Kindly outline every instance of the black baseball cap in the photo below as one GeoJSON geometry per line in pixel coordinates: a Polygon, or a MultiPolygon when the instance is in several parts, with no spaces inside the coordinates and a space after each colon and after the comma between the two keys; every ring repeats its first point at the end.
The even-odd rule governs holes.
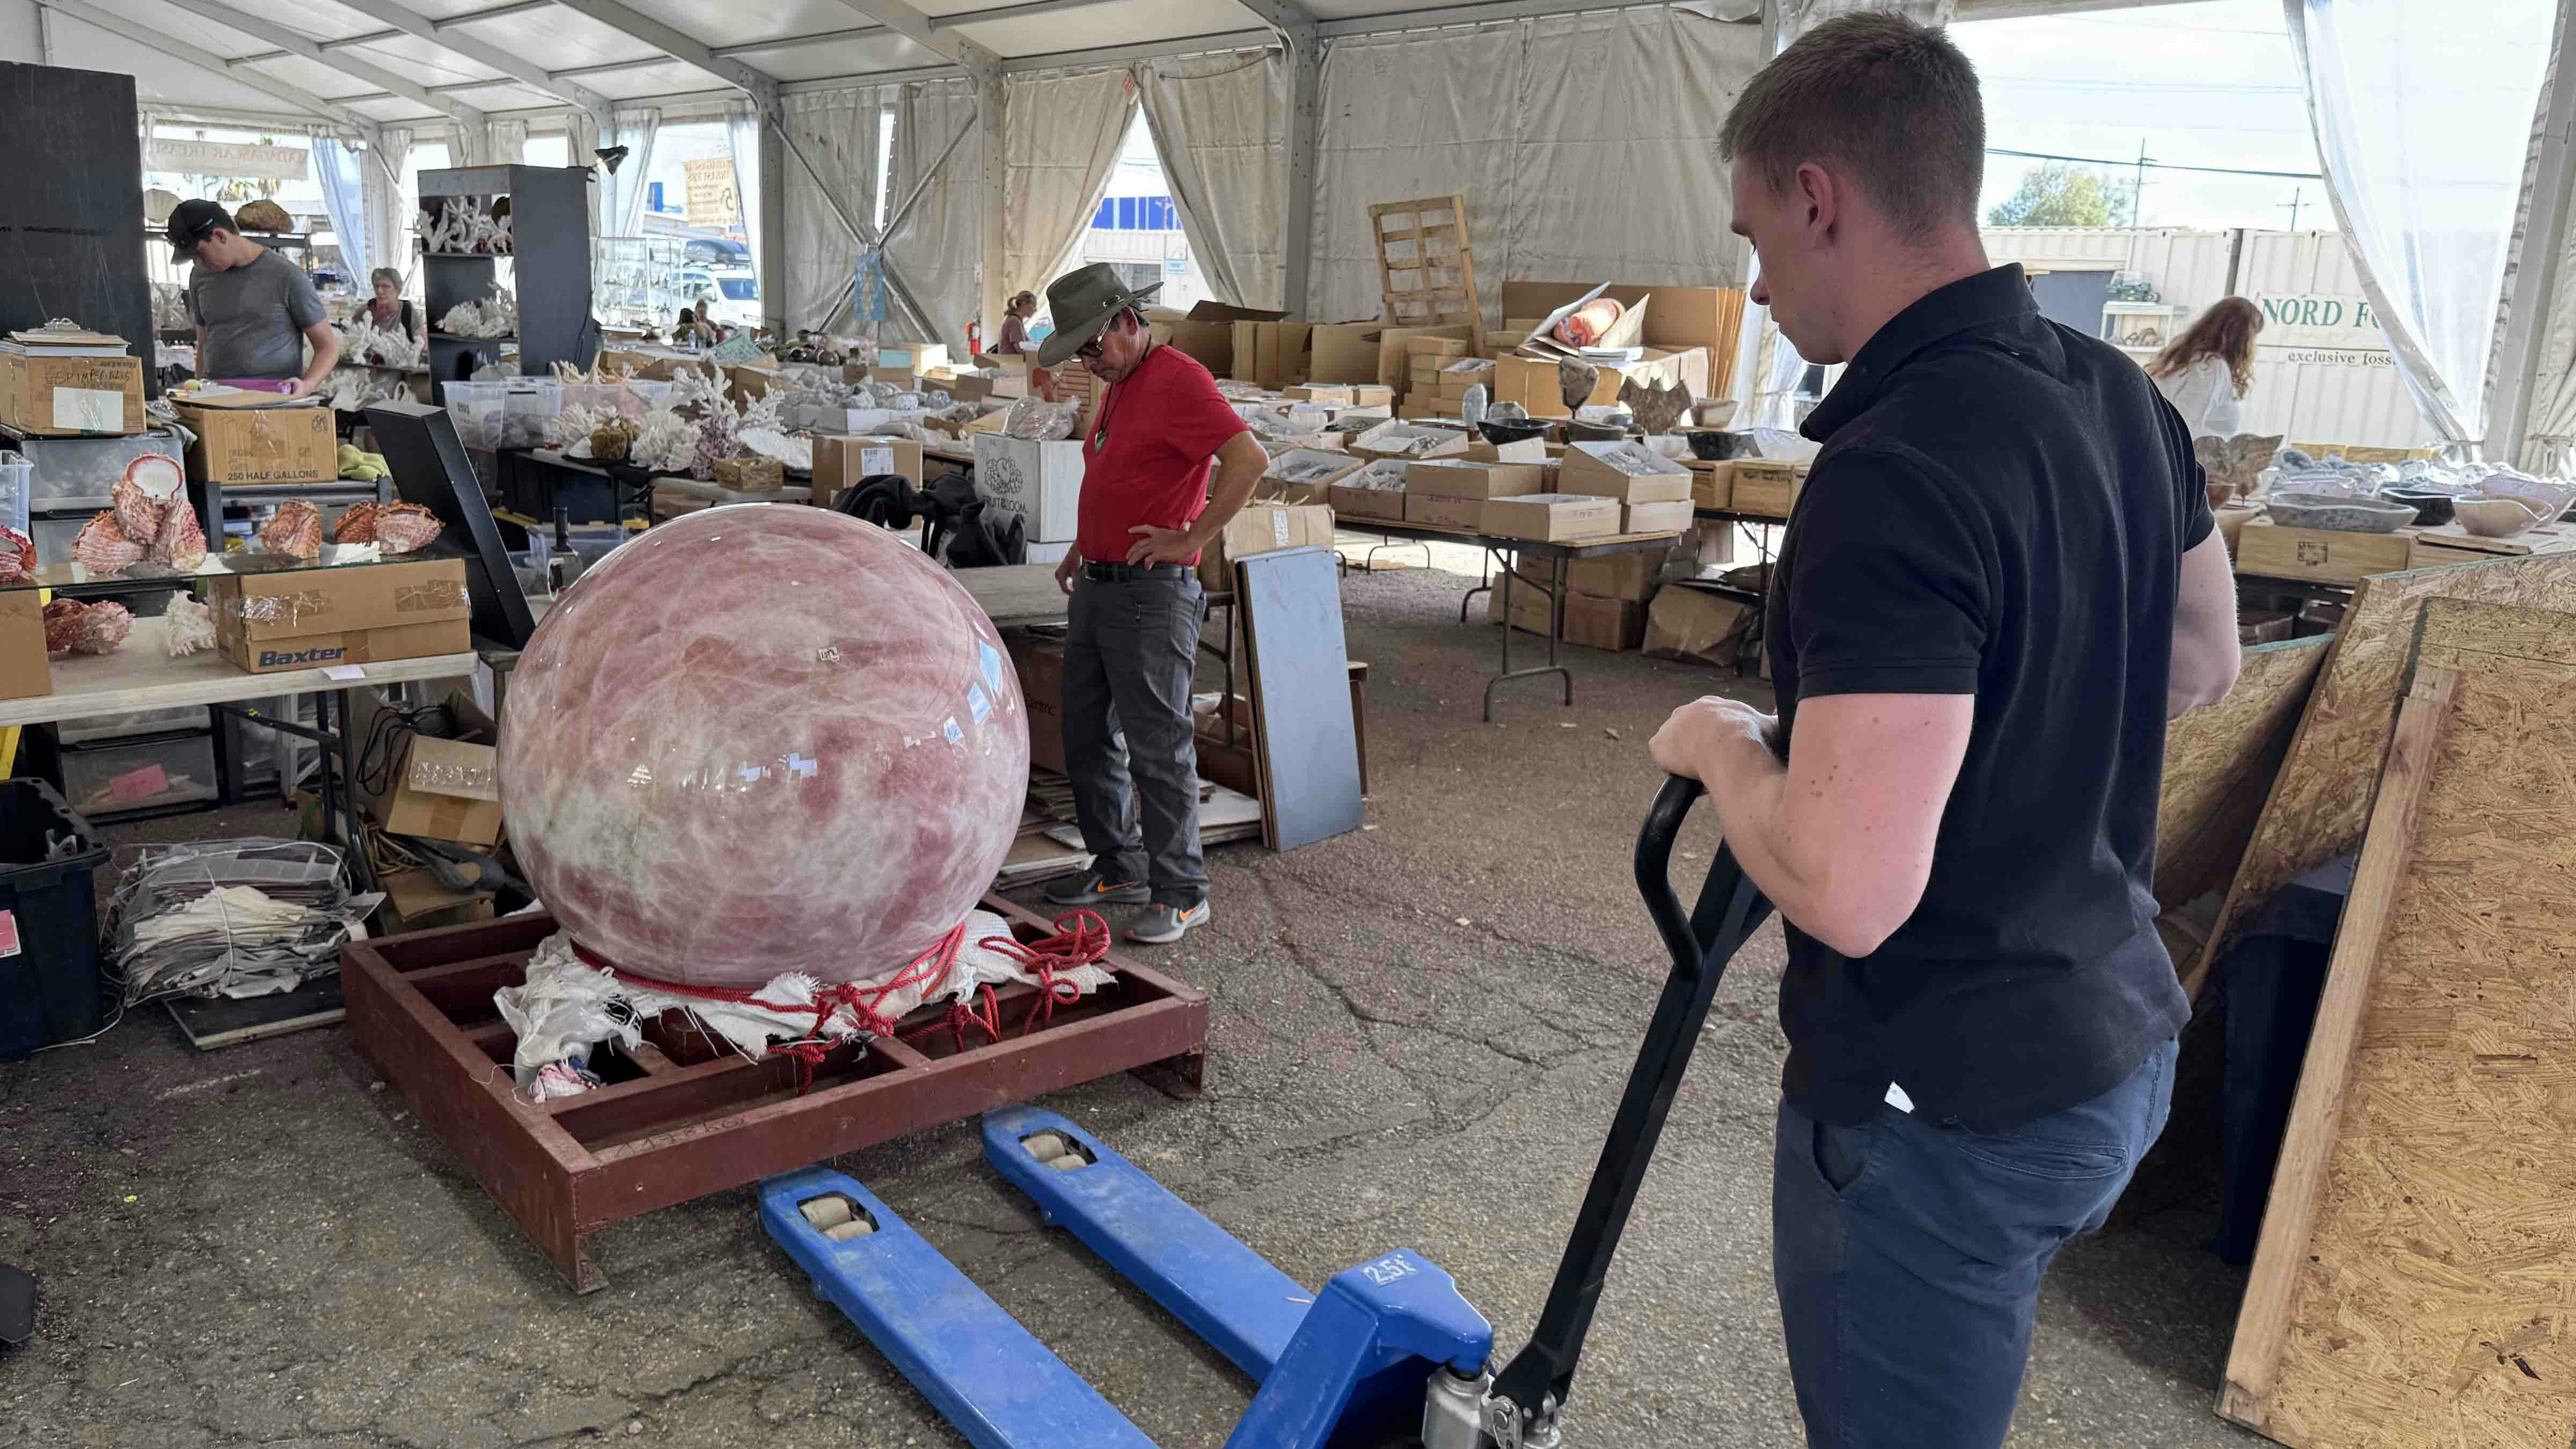
{"type": "Polygon", "coordinates": [[[202,198],[181,201],[173,210],[166,224],[165,235],[173,248],[174,256],[183,259],[192,257],[196,248],[216,228],[237,232],[238,228],[232,216],[218,203],[202,198]]]}

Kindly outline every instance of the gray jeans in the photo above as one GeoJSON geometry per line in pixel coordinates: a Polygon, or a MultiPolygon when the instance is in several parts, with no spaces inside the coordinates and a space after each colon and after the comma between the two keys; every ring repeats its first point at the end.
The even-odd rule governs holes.
{"type": "Polygon", "coordinates": [[[1190,697],[1205,595],[1195,576],[1185,570],[1173,575],[1121,580],[1080,579],[1070,603],[1063,692],[1065,753],[1081,833],[1102,874],[1112,882],[1146,881],[1156,903],[1187,908],[1206,899],[1207,883],[1199,837],[1196,756],[1190,697]]]}

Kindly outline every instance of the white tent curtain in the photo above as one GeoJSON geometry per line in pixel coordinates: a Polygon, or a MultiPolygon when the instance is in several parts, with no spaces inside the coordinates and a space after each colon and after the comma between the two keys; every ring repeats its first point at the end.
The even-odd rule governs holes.
{"type": "Polygon", "coordinates": [[[2400,370],[2428,422],[2449,441],[2477,447],[2486,430],[2487,377],[2529,134],[2555,25],[2551,0],[2490,0],[2475,8],[2473,25],[2457,10],[2423,5],[2362,4],[2352,0],[2284,0],[2288,30],[2305,79],[2310,114],[2330,199],[2400,370]]]}
{"type": "Polygon", "coordinates": [[[362,291],[372,265],[363,168],[366,158],[352,145],[332,137],[316,136],[313,146],[313,161],[324,204],[348,272],[362,291]]]}
{"type": "Polygon", "coordinates": [[[1284,308],[1282,239],[1287,215],[1287,117],[1291,102],[1289,61],[1282,51],[1274,50],[1151,61],[1135,67],[1142,106],[1192,253],[1217,299],[1245,307],[1284,308]]]}
{"type": "Polygon", "coordinates": [[[410,151],[414,133],[409,128],[383,127],[367,153],[362,158],[361,192],[368,252],[374,266],[388,266],[406,274],[406,285],[416,269],[409,240],[411,220],[402,192],[402,171],[410,151]]]}
{"type": "MultiPolygon", "coordinates": [[[[1137,107],[1137,82],[1127,70],[1115,69],[1083,73],[1016,76],[1006,79],[1004,251],[1004,296],[1026,289],[1042,291],[1073,252],[1100,201],[1137,107]]],[[[936,155],[954,133],[954,129],[914,138],[925,163],[936,155]]]]}
{"type": "Polygon", "coordinates": [[[1502,280],[1617,280],[1674,285],[1742,285],[1745,249],[1729,234],[1725,169],[1715,156],[1715,130],[1758,63],[1759,33],[1677,8],[1643,8],[1339,42],[1325,56],[1310,316],[1322,320],[1378,317],[1383,306],[1367,208],[1374,203],[1457,193],[1465,197],[1482,307],[1497,319],[1502,280]]]}
{"type": "Polygon", "coordinates": [[[762,186],[768,182],[761,169],[761,122],[758,107],[748,102],[736,102],[728,107],[726,115],[728,143],[733,158],[737,195],[764,316],[773,317],[783,315],[765,277],[762,226],[762,186]]]}
{"type": "Polygon", "coordinates": [[[784,314],[789,328],[847,332],[853,329],[849,302],[860,242],[841,221],[832,199],[865,224],[875,219],[881,123],[898,98],[893,87],[858,87],[785,96],[782,120],[790,143],[782,178],[787,227],[784,314]],[[821,175],[806,170],[808,161],[821,175]]]}
{"type": "MultiPolygon", "coordinates": [[[[982,127],[972,128],[935,172],[930,168],[976,112],[974,89],[963,80],[907,84],[900,89],[888,189],[893,205],[900,205],[925,175],[931,179],[901,226],[886,238],[889,260],[900,270],[930,314],[936,338],[962,354],[967,328],[978,312],[983,144],[982,127]]],[[[890,300],[888,309],[889,331],[901,337],[913,331],[890,300]]]]}
{"type": "Polygon", "coordinates": [[[495,119],[487,122],[488,165],[515,165],[524,163],[529,127],[525,119],[495,119]]]}
{"type": "MultiPolygon", "coordinates": [[[[595,152],[599,144],[595,122],[588,113],[575,109],[564,114],[568,163],[575,166],[597,166],[595,152]]],[[[610,182],[604,168],[600,168],[597,180],[587,188],[590,219],[590,234],[595,242],[603,233],[604,201],[610,182]]]]}
{"type": "Polygon", "coordinates": [[[609,235],[632,236],[640,234],[655,146],[663,118],[659,107],[612,111],[612,138],[602,144],[629,146],[629,153],[614,174],[602,180],[609,191],[602,220],[609,235]]]}

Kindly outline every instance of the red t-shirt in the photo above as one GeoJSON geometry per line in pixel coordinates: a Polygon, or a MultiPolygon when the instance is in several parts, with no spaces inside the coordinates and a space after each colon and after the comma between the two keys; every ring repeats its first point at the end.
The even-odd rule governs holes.
{"type": "Polygon", "coordinates": [[[1178,529],[1195,520],[1206,507],[1212,455],[1235,435],[1250,429],[1220,392],[1205,365],[1167,345],[1152,348],[1129,376],[1109,388],[1084,445],[1085,472],[1079,496],[1077,550],[1086,561],[1122,562],[1140,537],[1130,530],[1141,524],[1178,529]]]}

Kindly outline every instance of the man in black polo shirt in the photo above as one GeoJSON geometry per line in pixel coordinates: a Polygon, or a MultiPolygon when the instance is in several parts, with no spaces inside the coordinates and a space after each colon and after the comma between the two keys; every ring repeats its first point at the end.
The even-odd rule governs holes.
{"type": "Polygon", "coordinates": [[[1713,697],[1679,709],[1652,742],[1658,764],[1707,782],[1733,852],[1788,923],[1782,1018],[1790,1046],[1775,1154],[1774,1260],[1792,1371],[1811,1444],[1839,1449],[1990,1449],[2005,1437],[2026,1359],[2041,1273],[2065,1238],[2098,1226],[2165,1119],[2177,1031],[2189,1012],[2155,928],[2150,884],[2166,719],[2224,695],[2238,666],[2231,573],[2183,423],[2123,353],[2041,318],[2018,267],[1989,268],[1976,230],[1985,126],[1973,67],[1941,34],[1889,15],[1858,15],[1816,27],[1753,79],[1727,119],[1720,145],[1733,164],[1734,228],[1753,242],[1761,274],[1752,292],[1806,359],[1849,367],[1802,429],[1823,447],[1787,526],[1768,605],[1768,638],[1779,716],[1713,697]]]}

